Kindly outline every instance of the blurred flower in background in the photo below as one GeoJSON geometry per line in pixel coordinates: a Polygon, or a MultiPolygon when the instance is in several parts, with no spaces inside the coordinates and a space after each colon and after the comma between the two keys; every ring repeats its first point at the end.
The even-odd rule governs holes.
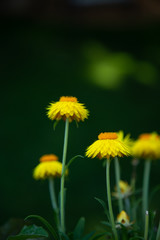
{"type": "Polygon", "coordinates": [[[126,52],[112,52],[104,46],[97,43],[90,43],[84,47],[84,55],[86,58],[86,71],[91,82],[96,85],[103,88],[108,89],[116,89],[120,87],[125,84],[125,82],[131,80],[129,79],[134,79],[140,83],[150,86],[154,85],[158,79],[158,71],[155,66],[151,63],[146,61],[139,61],[135,59],[132,55],[126,52]]]}

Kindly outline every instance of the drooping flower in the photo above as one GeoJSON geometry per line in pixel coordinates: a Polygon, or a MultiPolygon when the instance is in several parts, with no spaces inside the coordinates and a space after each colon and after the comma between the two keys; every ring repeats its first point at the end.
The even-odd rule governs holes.
{"type": "MultiPolygon", "coordinates": [[[[33,176],[36,180],[50,178],[50,177],[52,178],[61,177],[62,173],[62,164],[58,161],[58,157],[56,155],[52,154],[47,154],[49,155],[44,155],[40,158],[40,162],[34,170],[33,172],[33,176]]],[[[68,172],[67,170],[65,174],[68,174],[68,172]]]]}
{"type": "Polygon", "coordinates": [[[119,139],[117,133],[113,132],[105,132],[98,135],[98,140],[97,140],[87,148],[86,152],[86,156],[89,157],[94,158],[96,157],[100,159],[105,158],[109,159],[109,158],[118,156],[121,157],[130,155],[130,151],[128,146],[123,142],[119,139]]]}
{"type": "MultiPolygon", "coordinates": [[[[119,185],[120,186],[121,198],[125,198],[131,195],[132,193],[132,188],[131,187],[127,182],[120,180],[119,185]]],[[[118,195],[117,187],[115,187],[115,192],[112,193],[113,196],[117,198],[119,198],[119,193],[118,195]]]]}
{"type": "Polygon", "coordinates": [[[145,133],[140,135],[138,139],[138,140],[135,141],[133,146],[132,149],[132,153],[134,157],[142,158],[147,159],[153,160],[155,159],[159,159],[160,157],[160,137],[157,133],[153,132],[154,133],[145,133]]]}
{"type": "Polygon", "coordinates": [[[62,119],[64,120],[69,119],[69,122],[71,122],[74,120],[78,122],[80,121],[84,121],[84,119],[88,118],[89,112],[82,103],[79,103],[76,97],[75,97],[64,96],[60,97],[59,101],[50,103],[50,106],[46,109],[48,110],[47,114],[50,119],[60,121],[58,120],[62,119]]]}
{"type": "Polygon", "coordinates": [[[126,227],[128,227],[132,225],[134,223],[132,222],[131,224],[129,216],[127,214],[123,209],[118,215],[117,218],[117,227],[121,227],[120,224],[121,224],[126,227]]]}

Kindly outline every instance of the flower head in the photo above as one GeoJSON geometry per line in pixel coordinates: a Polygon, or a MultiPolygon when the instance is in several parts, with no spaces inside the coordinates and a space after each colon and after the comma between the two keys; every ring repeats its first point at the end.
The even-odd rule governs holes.
{"type": "Polygon", "coordinates": [[[117,227],[122,227],[118,224],[121,224],[126,227],[129,227],[132,223],[131,224],[130,219],[126,212],[123,210],[118,214],[117,219],[117,227]]]}
{"type": "Polygon", "coordinates": [[[100,159],[105,158],[109,159],[110,157],[114,157],[118,156],[121,157],[130,155],[130,151],[128,147],[125,143],[118,139],[118,135],[114,132],[105,132],[100,134],[99,133],[98,139],[99,140],[97,140],[87,148],[86,152],[86,156],[89,157],[93,158],[97,157],[100,159]]]}
{"type": "MultiPolygon", "coordinates": [[[[131,195],[132,193],[132,188],[131,187],[127,182],[120,180],[119,183],[121,194],[121,198],[125,198],[131,195]]],[[[117,198],[119,198],[119,195],[117,191],[117,187],[115,187],[115,192],[112,193],[113,196],[117,198]]]]}
{"type": "MultiPolygon", "coordinates": [[[[52,154],[47,154],[49,155],[44,155],[40,158],[40,162],[34,170],[33,172],[33,176],[36,180],[49,178],[52,177],[52,178],[61,177],[62,173],[62,164],[58,161],[58,157],[56,155],[52,154]]],[[[65,174],[68,174],[68,172],[67,170],[65,174]]]]}
{"type": "Polygon", "coordinates": [[[78,122],[80,121],[84,121],[84,119],[88,118],[89,113],[87,109],[85,108],[84,104],[78,102],[77,98],[75,97],[61,96],[63,97],[60,97],[59,101],[51,103],[50,102],[50,106],[46,109],[48,110],[47,114],[50,119],[53,120],[58,120],[62,119],[64,120],[69,119],[70,123],[71,122],[74,120],[78,122]]]}
{"type": "Polygon", "coordinates": [[[159,159],[160,157],[160,137],[157,133],[153,132],[154,133],[149,133],[141,134],[138,139],[134,144],[132,148],[132,152],[133,156],[140,158],[149,159],[153,160],[154,159],[159,159]]]}

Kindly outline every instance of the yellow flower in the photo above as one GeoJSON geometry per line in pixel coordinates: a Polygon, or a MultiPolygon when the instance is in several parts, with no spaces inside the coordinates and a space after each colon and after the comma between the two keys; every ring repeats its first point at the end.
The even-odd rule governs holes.
{"type": "Polygon", "coordinates": [[[130,151],[128,147],[125,143],[118,139],[118,135],[116,133],[110,132],[105,132],[100,134],[99,133],[98,139],[91,145],[87,148],[86,152],[86,156],[89,157],[94,158],[96,157],[100,159],[105,158],[109,159],[110,157],[114,157],[118,156],[121,157],[130,155],[130,151]]]}
{"type": "Polygon", "coordinates": [[[133,143],[132,139],[130,138],[130,134],[128,134],[125,136],[124,137],[124,133],[121,129],[121,131],[117,132],[118,138],[119,140],[124,142],[126,145],[130,147],[133,143]]]}
{"type": "MultiPolygon", "coordinates": [[[[56,155],[52,154],[47,154],[49,155],[44,155],[40,158],[40,162],[34,170],[33,172],[33,176],[36,180],[40,179],[44,179],[52,177],[52,178],[61,177],[62,171],[62,164],[58,161],[58,157],[56,155]]],[[[67,170],[65,174],[68,174],[68,172],[67,170]]]]}
{"type": "Polygon", "coordinates": [[[89,112],[82,103],[79,103],[76,97],[72,97],[64,96],[60,98],[59,101],[51,103],[49,107],[47,108],[48,112],[47,113],[48,117],[52,120],[58,120],[62,119],[64,120],[69,119],[70,123],[71,122],[74,120],[78,122],[80,121],[84,121],[84,119],[88,118],[89,112]]]}
{"type": "Polygon", "coordinates": [[[117,223],[118,223],[117,227],[121,227],[119,225],[119,223],[125,226],[125,227],[129,227],[132,223],[131,224],[130,219],[126,212],[123,210],[118,214],[117,219],[117,223]]]}
{"type": "Polygon", "coordinates": [[[157,133],[153,132],[154,133],[149,133],[141,134],[138,139],[134,144],[132,148],[132,152],[133,156],[140,158],[151,159],[151,160],[155,159],[159,159],[160,157],[160,137],[157,133]]]}
{"type": "MultiPolygon", "coordinates": [[[[131,195],[132,193],[132,188],[131,187],[127,182],[120,180],[119,184],[121,193],[121,198],[125,198],[131,195]]],[[[119,198],[119,196],[117,191],[117,187],[115,187],[115,189],[116,191],[111,194],[117,198],[119,198]]]]}

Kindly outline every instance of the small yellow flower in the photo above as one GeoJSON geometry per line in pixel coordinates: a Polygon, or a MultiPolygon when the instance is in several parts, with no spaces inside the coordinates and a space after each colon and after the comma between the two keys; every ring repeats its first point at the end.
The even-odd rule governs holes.
{"type": "MultiPolygon", "coordinates": [[[[132,193],[132,188],[131,187],[127,182],[120,180],[119,184],[121,193],[121,198],[125,198],[131,195],[132,193]]],[[[112,194],[114,197],[119,198],[119,195],[117,191],[117,187],[115,187],[115,192],[112,193],[112,194]]]]}
{"type": "Polygon", "coordinates": [[[96,157],[100,159],[105,158],[109,159],[110,157],[114,157],[118,156],[121,157],[130,155],[130,151],[128,147],[125,143],[118,139],[118,135],[116,133],[112,132],[106,132],[99,134],[98,139],[99,140],[97,140],[87,148],[86,152],[86,156],[89,157],[94,158],[96,157]]]}
{"type": "MultiPolygon", "coordinates": [[[[49,155],[44,155],[40,158],[40,162],[34,170],[33,172],[33,176],[36,180],[49,178],[52,177],[52,178],[61,177],[62,171],[62,164],[58,161],[58,157],[56,155],[52,154],[47,154],[49,155]]],[[[68,174],[68,172],[67,170],[65,174],[68,174]]]]}
{"type": "Polygon", "coordinates": [[[119,223],[125,226],[125,227],[129,227],[132,223],[131,224],[130,219],[126,212],[123,210],[118,214],[117,219],[117,227],[120,227],[119,223]]]}
{"type": "Polygon", "coordinates": [[[157,133],[153,132],[154,133],[149,133],[141,134],[138,139],[138,140],[134,142],[134,144],[132,148],[132,153],[134,157],[142,158],[147,159],[151,159],[151,160],[155,159],[159,159],[160,157],[160,137],[157,133]]]}
{"type": "Polygon", "coordinates": [[[60,98],[59,101],[51,103],[49,107],[47,108],[48,112],[47,113],[48,117],[52,120],[58,120],[62,119],[64,120],[69,119],[70,123],[71,122],[74,120],[78,122],[80,121],[84,121],[84,119],[88,118],[89,112],[82,103],[79,103],[76,97],[72,97],[64,96],[60,98]]]}

